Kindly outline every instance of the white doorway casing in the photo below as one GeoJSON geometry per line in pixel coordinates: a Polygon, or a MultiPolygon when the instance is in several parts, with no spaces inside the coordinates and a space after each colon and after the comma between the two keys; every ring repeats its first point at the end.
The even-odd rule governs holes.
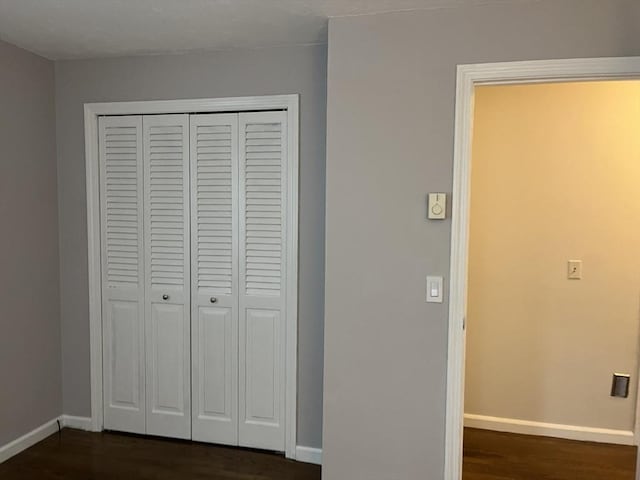
{"type": "MultiPolygon", "coordinates": [[[[472,143],[474,87],[481,85],[603,80],[640,79],[640,57],[619,57],[613,58],[571,59],[459,65],[457,71],[454,154],[450,281],[446,407],[444,480],[460,480],[462,476],[462,465],[464,414],[465,324],[466,320],[469,231],[469,218],[471,191],[471,147],[472,143]]],[[[636,405],[635,443],[638,444],[638,422],[640,411],[636,405]]],[[[640,476],[637,471],[636,478],[640,480],[640,476]]]]}
{"type": "Polygon", "coordinates": [[[110,115],[140,115],[194,113],[209,113],[286,110],[288,164],[287,187],[288,197],[286,242],[288,246],[286,262],[287,268],[286,296],[285,341],[285,453],[288,458],[296,459],[297,381],[298,266],[298,197],[299,159],[299,95],[276,95],[271,96],[129,102],[101,103],[85,104],[84,112],[85,128],[85,151],[87,198],[89,292],[91,382],[91,431],[103,431],[103,367],[102,322],[100,201],[98,143],[98,117],[110,115]]]}

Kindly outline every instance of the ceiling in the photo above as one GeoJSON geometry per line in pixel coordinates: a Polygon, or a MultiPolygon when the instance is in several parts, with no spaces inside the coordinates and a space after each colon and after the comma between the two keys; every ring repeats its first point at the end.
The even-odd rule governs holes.
{"type": "Polygon", "coordinates": [[[479,4],[521,0],[0,0],[0,39],[52,59],[82,58],[240,48],[253,48],[299,44],[326,43],[327,17],[370,14],[382,12],[457,6],[461,4],[479,4]]]}

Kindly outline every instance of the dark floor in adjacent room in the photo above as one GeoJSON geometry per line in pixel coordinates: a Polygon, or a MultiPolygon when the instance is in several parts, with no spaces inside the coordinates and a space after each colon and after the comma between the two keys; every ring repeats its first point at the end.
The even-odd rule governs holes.
{"type": "Polygon", "coordinates": [[[584,442],[543,437],[495,432],[473,429],[465,429],[464,438],[464,457],[463,480],[635,480],[636,447],[584,442]]]}
{"type": "Polygon", "coordinates": [[[282,455],[249,450],[173,440],[105,433],[93,433],[64,429],[0,465],[0,480],[46,480],[50,479],[79,480],[104,480],[111,479],[134,480],[143,479],[166,480],[189,480],[204,479],[227,480],[320,480],[320,466],[286,460],[282,455]]]}

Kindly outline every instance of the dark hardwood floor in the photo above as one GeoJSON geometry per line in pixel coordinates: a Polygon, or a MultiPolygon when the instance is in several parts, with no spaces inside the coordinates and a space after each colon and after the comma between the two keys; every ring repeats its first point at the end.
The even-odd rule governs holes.
{"type": "Polygon", "coordinates": [[[256,451],[188,442],[108,433],[93,433],[64,429],[61,433],[52,435],[43,441],[19,454],[0,465],[0,480],[47,480],[51,479],[78,480],[104,480],[111,479],[134,480],[142,479],[165,480],[195,480],[204,479],[227,480],[320,480],[320,466],[290,461],[279,455],[256,451]]]}
{"type": "MultiPolygon", "coordinates": [[[[173,440],[107,433],[93,433],[64,429],[0,465],[0,480],[60,480],[106,480],[110,479],[197,480],[204,479],[227,480],[317,480],[321,478],[320,467],[286,460],[280,455],[256,451],[173,440]]],[[[636,448],[494,432],[465,428],[463,480],[634,480],[636,448]]]]}
{"type": "Polygon", "coordinates": [[[635,478],[636,447],[602,444],[533,436],[494,432],[483,430],[465,429],[464,440],[464,457],[463,480],[631,480],[635,478]]]}

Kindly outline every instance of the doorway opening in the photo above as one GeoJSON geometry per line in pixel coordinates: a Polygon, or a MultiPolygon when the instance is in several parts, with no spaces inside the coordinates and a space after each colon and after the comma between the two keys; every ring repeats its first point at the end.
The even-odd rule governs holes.
{"type": "Polygon", "coordinates": [[[508,472],[516,479],[518,470],[544,478],[546,472],[565,472],[569,478],[608,478],[633,479],[635,449],[618,445],[633,445],[636,389],[633,383],[617,396],[612,396],[612,375],[619,374],[627,381],[636,381],[640,301],[640,198],[636,191],[640,178],[640,140],[640,81],[575,82],[476,87],[472,158],[465,378],[465,427],[463,480],[474,480],[481,472],[508,472]],[[542,436],[564,440],[537,440],[512,434],[542,436]],[[601,442],[601,446],[566,441],[601,442]],[[523,449],[531,453],[526,457],[515,453],[523,449]]]}
{"type": "Polygon", "coordinates": [[[640,254],[634,254],[640,237],[635,227],[640,216],[640,195],[636,194],[640,173],[640,88],[638,59],[595,59],[459,67],[456,130],[448,388],[446,479],[509,478],[589,478],[635,479],[640,289],[640,254]]]}

